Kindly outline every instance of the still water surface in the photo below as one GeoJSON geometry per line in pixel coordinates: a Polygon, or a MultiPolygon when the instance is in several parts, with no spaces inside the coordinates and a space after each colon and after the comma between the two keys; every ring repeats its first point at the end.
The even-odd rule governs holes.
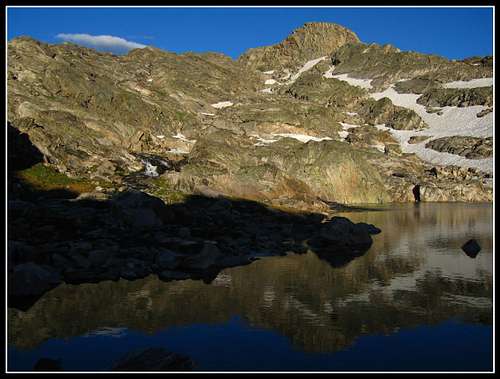
{"type": "Polygon", "coordinates": [[[98,284],[62,285],[46,294],[26,312],[9,309],[8,340],[8,370],[30,370],[40,357],[59,359],[65,370],[90,371],[109,370],[116,359],[129,351],[149,347],[160,347],[188,355],[195,361],[197,370],[234,371],[393,371],[480,371],[492,369],[493,217],[491,204],[409,204],[341,214],[356,222],[369,222],[382,229],[368,252],[341,267],[333,267],[313,253],[261,259],[247,266],[226,269],[210,284],[192,280],[163,282],[153,276],[137,281],[102,282],[98,284]],[[476,238],[483,249],[476,258],[470,258],[459,247],[470,238],[476,238]]]}

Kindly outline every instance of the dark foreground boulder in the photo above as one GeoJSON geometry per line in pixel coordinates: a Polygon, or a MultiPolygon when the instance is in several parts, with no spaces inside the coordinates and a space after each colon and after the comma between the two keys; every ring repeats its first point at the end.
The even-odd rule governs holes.
{"type": "Polygon", "coordinates": [[[372,242],[370,234],[376,234],[375,230],[364,223],[356,224],[344,217],[334,217],[329,221],[322,224],[319,235],[312,239],[309,243],[314,247],[325,247],[329,246],[333,247],[338,251],[365,250],[371,246],[372,242]]]}
{"type": "Polygon", "coordinates": [[[116,371],[191,371],[195,365],[189,357],[167,351],[162,348],[149,348],[144,350],[129,353],[118,360],[111,370],[116,371]]]}
{"type": "Polygon", "coordinates": [[[319,258],[327,261],[334,267],[343,267],[355,258],[364,254],[370,247],[373,241],[370,234],[380,234],[380,230],[372,225],[363,223],[355,224],[348,219],[343,217],[334,217],[329,221],[324,223],[321,228],[319,234],[315,236],[308,241],[309,247],[317,254],[319,258]]]}
{"type": "Polygon", "coordinates": [[[38,296],[55,287],[61,282],[61,278],[59,274],[48,266],[41,266],[31,262],[29,263],[21,264],[15,267],[12,273],[9,274],[8,291],[10,296],[21,297],[38,296]]]}
{"type": "Polygon", "coordinates": [[[137,191],[128,191],[120,194],[113,199],[114,207],[115,205],[116,216],[129,227],[136,229],[151,229],[161,227],[165,218],[169,212],[164,202],[158,198],[149,195],[143,192],[137,191]]]}
{"type": "Polygon", "coordinates": [[[477,256],[481,249],[480,245],[478,243],[475,239],[472,239],[468,241],[462,246],[462,249],[469,257],[474,258],[477,256]]]}

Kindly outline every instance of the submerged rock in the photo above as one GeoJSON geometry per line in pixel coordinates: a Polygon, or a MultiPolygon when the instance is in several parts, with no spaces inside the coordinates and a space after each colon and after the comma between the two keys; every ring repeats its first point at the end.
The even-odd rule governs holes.
{"type": "Polygon", "coordinates": [[[474,258],[477,256],[481,249],[480,245],[478,243],[475,239],[472,239],[468,241],[462,246],[462,249],[469,257],[474,258]]]}
{"type": "Polygon", "coordinates": [[[141,351],[133,352],[127,354],[118,360],[113,367],[111,371],[190,371],[194,368],[194,363],[189,357],[175,353],[169,352],[162,348],[149,348],[141,351]]]}

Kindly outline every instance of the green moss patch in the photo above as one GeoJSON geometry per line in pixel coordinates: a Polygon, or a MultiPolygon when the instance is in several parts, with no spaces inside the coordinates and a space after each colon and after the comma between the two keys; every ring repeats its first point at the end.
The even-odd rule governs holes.
{"type": "Polygon", "coordinates": [[[17,172],[16,175],[20,180],[31,186],[36,190],[50,191],[51,190],[68,190],[77,193],[91,192],[95,189],[95,185],[85,180],[71,178],[64,174],[59,172],[53,167],[39,163],[27,169],[17,172]]]}

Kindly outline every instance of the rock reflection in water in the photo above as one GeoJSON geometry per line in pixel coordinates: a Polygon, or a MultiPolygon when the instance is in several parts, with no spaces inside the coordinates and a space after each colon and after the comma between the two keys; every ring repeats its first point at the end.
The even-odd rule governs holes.
{"type": "Polygon", "coordinates": [[[46,294],[27,312],[9,309],[9,344],[19,349],[31,349],[51,338],[66,338],[114,328],[126,328],[153,334],[172,326],[226,322],[236,315],[243,316],[251,326],[275,330],[288,337],[296,347],[309,352],[334,352],[350,346],[358,336],[369,334],[388,334],[405,327],[437,323],[452,319],[488,325],[492,324],[492,205],[420,204],[416,206],[399,206],[381,211],[350,213],[346,216],[356,222],[367,222],[379,226],[382,230],[367,253],[344,266],[335,268],[312,253],[262,259],[248,266],[225,269],[211,284],[190,280],[165,283],[153,277],[135,281],[103,282],[96,284],[62,285],[46,294]],[[473,261],[460,250],[461,245],[470,238],[476,238],[482,246],[481,252],[473,261]]]}

